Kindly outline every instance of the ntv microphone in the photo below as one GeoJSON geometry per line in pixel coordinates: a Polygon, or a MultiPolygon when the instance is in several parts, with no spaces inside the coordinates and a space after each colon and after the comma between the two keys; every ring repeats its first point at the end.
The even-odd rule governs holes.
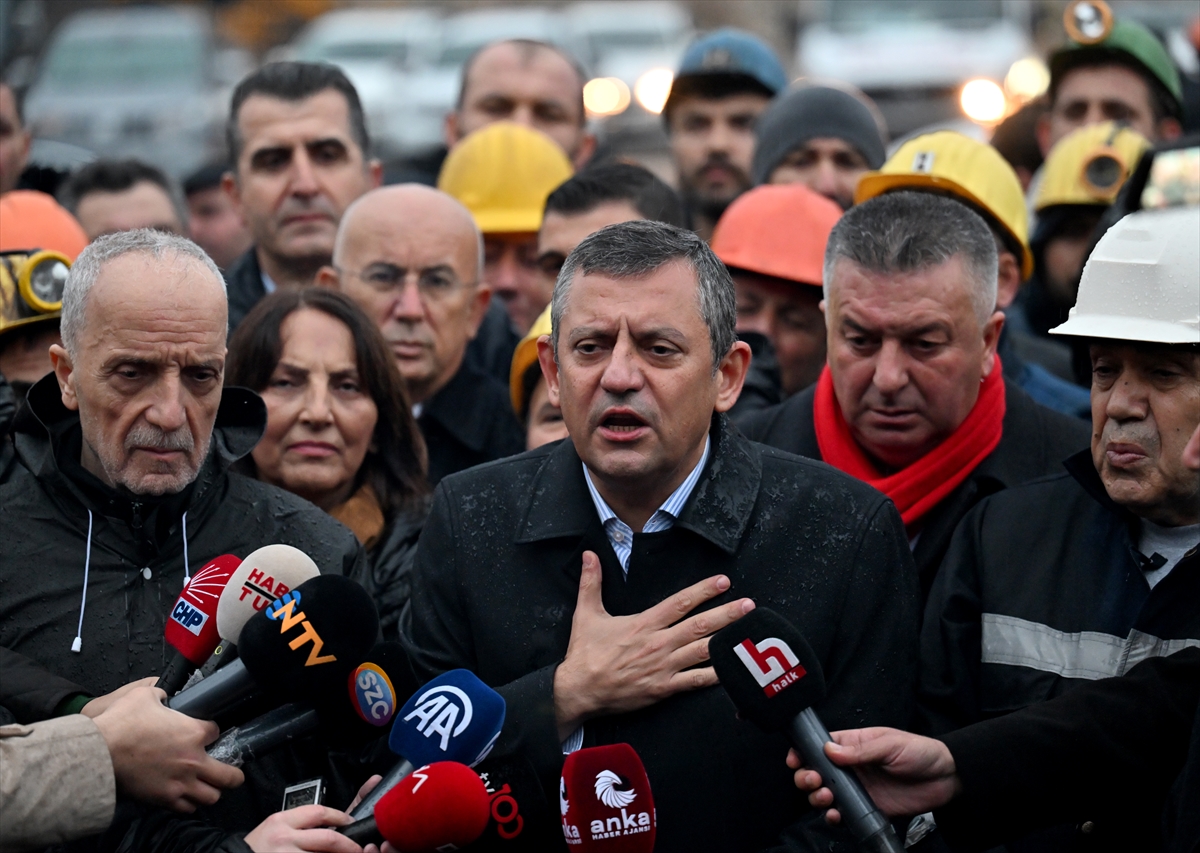
{"type": "Polygon", "coordinates": [[[566,756],[560,782],[559,801],[564,839],[568,846],[583,851],[613,851],[617,853],[652,853],[656,832],[656,816],[650,784],[641,760],[629,744],[619,743],[582,749],[566,756]]]}
{"type": "Polygon", "coordinates": [[[221,595],[231,577],[242,562],[238,557],[226,554],[215,558],[202,568],[186,582],[167,620],[164,633],[166,641],[176,652],[155,686],[164,690],[170,697],[182,689],[191,675],[208,660],[221,642],[215,618],[221,595]]]}
{"type": "Polygon", "coordinates": [[[372,598],[361,586],[346,577],[321,574],[299,585],[251,617],[240,632],[238,659],[169,700],[168,707],[199,719],[210,719],[260,688],[278,696],[281,702],[317,695],[333,695],[343,685],[348,674],[373,646],[378,630],[378,617],[372,598]]]}
{"type": "Polygon", "coordinates": [[[811,707],[825,698],[825,686],[819,661],[799,631],[780,615],[764,607],[760,607],[713,635],[709,644],[710,657],[718,678],[743,717],[766,731],[784,731],[808,766],[818,771],[834,798],[834,804],[862,850],[901,853],[904,849],[889,822],[879,811],[854,774],[833,764],[824,751],[824,744],[832,741],[828,732],[811,707]]]}
{"type": "Polygon", "coordinates": [[[473,766],[485,758],[494,744],[504,723],[506,707],[502,697],[466,669],[457,669],[439,675],[419,689],[396,714],[388,740],[389,748],[402,759],[349,815],[355,820],[366,818],[385,794],[413,772],[414,767],[446,761],[473,766]]]}
{"type": "Polygon", "coordinates": [[[371,816],[336,830],[362,846],[388,841],[393,847],[406,853],[433,853],[437,851],[456,850],[473,842],[481,836],[488,824],[490,808],[488,794],[480,777],[471,769],[460,763],[444,761],[418,768],[384,795],[375,805],[371,816]]]}

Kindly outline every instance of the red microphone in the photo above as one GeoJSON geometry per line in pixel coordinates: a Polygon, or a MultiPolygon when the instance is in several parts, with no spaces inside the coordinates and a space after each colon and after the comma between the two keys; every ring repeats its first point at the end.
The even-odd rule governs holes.
{"type": "Polygon", "coordinates": [[[170,614],[165,627],[165,641],[177,651],[156,684],[170,696],[180,690],[194,671],[204,664],[220,643],[216,617],[217,605],[229,579],[243,561],[234,555],[225,554],[215,558],[193,575],[185,585],[170,614]]]}
{"type": "Polygon", "coordinates": [[[385,840],[402,853],[428,853],[457,849],[473,842],[481,836],[488,824],[491,809],[489,796],[482,780],[471,768],[459,763],[446,761],[429,764],[417,769],[386,793],[375,806],[373,815],[337,830],[360,845],[379,844],[385,840]]]}
{"type": "Polygon", "coordinates": [[[575,851],[611,851],[615,853],[652,853],[656,835],[656,816],[650,784],[642,762],[630,744],[620,743],[578,750],[565,758],[560,784],[560,810],[565,841],[575,851]]]}

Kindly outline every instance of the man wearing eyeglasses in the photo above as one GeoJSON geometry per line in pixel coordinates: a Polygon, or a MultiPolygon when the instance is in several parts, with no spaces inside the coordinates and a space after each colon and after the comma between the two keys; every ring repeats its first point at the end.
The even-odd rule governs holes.
{"type": "Polygon", "coordinates": [[[452,473],[524,450],[524,435],[513,414],[505,385],[463,363],[467,345],[476,335],[491,298],[491,288],[480,281],[483,262],[482,238],[469,211],[447,194],[421,185],[407,184],[373,189],[347,208],[335,237],[332,265],[319,270],[317,284],[341,289],[376,322],[392,350],[428,449],[431,485],[452,473]]]}

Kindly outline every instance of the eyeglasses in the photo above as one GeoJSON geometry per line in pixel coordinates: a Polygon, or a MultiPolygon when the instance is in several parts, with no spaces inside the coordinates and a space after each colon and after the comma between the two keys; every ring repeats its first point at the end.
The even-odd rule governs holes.
{"type": "Polygon", "coordinates": [[[339,273],[357,278],[377,292],[385,294],[403,290],[411,279],[415,279],[419,295],[422,301],[436,301],[444,298],[465,286],[472,286],[473,283],[465,285],[448,266],[440,266],[419,270],[409,270],[389,263],[374,263],[359,271],[353,271],[337,268],[339,273]]]}

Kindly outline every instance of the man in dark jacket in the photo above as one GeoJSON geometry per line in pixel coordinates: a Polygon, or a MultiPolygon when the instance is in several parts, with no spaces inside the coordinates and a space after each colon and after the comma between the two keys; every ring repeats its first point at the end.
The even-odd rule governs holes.
{"type": "Polygon", "coordinates": [[[880,494],[824,466],[747,442],[724,415],[736,399],[748,365],[749,347],[735,338],[734,288],[725,268],[694,233],[656,222],[627,222],[605,227],[581,242],[564,264],[552,301],[553,341],[539,341],[539,359],[572,438],[442,481],[419,548],[411,603],[401,627],[419,679],[458,667],[469,667],[504,696],[508,710],[497,753],[519,753],[531,761],[549,790],[556,790],[563,754],[583,746],[628,742],[638,751],[655,788],[658,851],[756,851],[804,833],[805,808],[780,764],[787,742],[738,720],[708,661],[708,636],[763,603],[802,626],[823,667],[830,691],[819,709],[825,720],[904,720],[910,709],[917,597],[915,576],[897,513],[880,494]]]}
{"type": "Polygon", "coordinates": [[[241,81],[233,93],[226,136],[233,170],[223,181],[254,240],[254,245],[227,270],[230,329],[235,328],[258,300],[278,287],[294,288],[312,285],[317,271],[330,261],[339,220],[351,202],[381,182],[382,166],[370,157],[369,139],[363,109],[356,90],[340,69],[324,63],[282,62],[266,64],[241,81]]]}
{"type": "MultiPolygon", "coordinates": [[[[0,566],[0,643],[99,696],[137,678],[160,674],[172,654],[164,639],[164,623],[190,569],[226,552],[242,556],[265,544],[284,541],[308,553],[323,571],[366,579],[364,553],[351,533],[312,505],[279,489],[229,472],[230,465],[253,448],[265,429],[266,411],[259,397],[236,388],[222,392],[226,320],[224,290],[218,270],[201,250],[185,238],[146,230],[109,235],[90,245],[72,269],[64,294],[63,346],[51,349],[56,372],[35,385],[15,426],[16,469],[0,489],[0,540],[6,544],[0,566]]],[[[241,816],[233,825],[245,828],[276,808],[285,786],[304,779],[254,774],[240,793],[241,816]],[[254,796],[270,807],[247,807],[254,796]]]]}
{"type": "Polygon", "coordinates": [[[927,193],[900,191],[876,197],[848,211],[833,229],[827,246],[824,277],[828,364],[816,384],[777,407],[748,416],[739,424],[749,437],[790,452],[822,460],[877,487],[894,500],[906,524],[923,593],[927,594],[957,523],[985,495],[1061,469],[1061,461],[1087,443],[1087,424],[1038,407],[1019,389],[1004,380],[996,350],[1005,317],[996,307],[998,258],[995,240],[983,219],[956,201],[927,193]]]}

